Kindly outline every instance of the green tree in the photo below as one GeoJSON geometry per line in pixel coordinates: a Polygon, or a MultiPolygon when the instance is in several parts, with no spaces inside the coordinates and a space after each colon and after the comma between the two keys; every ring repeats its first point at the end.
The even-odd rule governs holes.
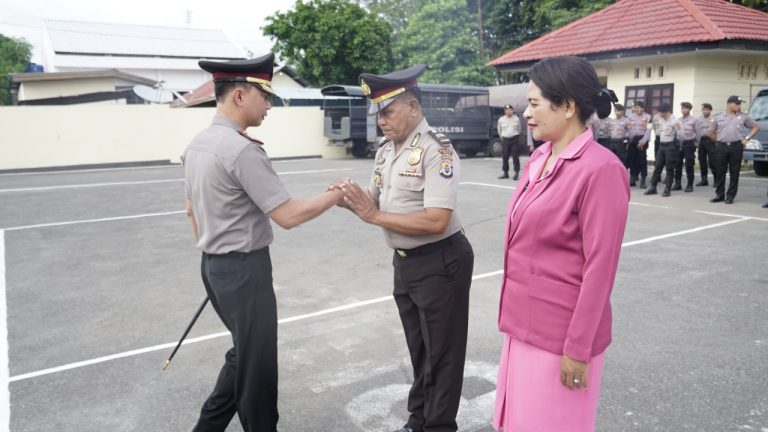
{"type": "Polygon", "coordinates": [[[409,19],[406,28],[398,35],[393,49],[403,57],[397,66],[404,67],[419,63],[426,63],[430,68],[420,80],[423,82],[468,85],[491,85],[494,81],[492,69],[485,66],[487,59],[481,58],[476,30],[476,19],[468,10],[465,0],[438,0],[425,3],[421,9],[409,19]]]}
{"type": "Polygon", "coordinates": [[[389,71],[392,67],[391,27],[388,23],[349,0],[299,0],[291,11],[284,13],[279,12],[267,18],[268,24],[263,28],[264,34],[275,40],[274,51],[296,69],[299,74],[315,86],[323,86],[331,84],[356,84],[360,72],[380,73],[389,71]]]}
{"type": "Polygon", "coordinates": [[[765,12],[768,12],[768,0],[730,0],[731,2],[755,9],[765,12]]]}
{"type": "Polygon", "coordinates": [[[615,2],[615,0],[541,0],[536,2],[535,19],[535,23],[547,32],[554,30],[595,12],[615,2]]]}
{"type": "Polygon", "coordinates": [[[11,105],[11,97],[9,91],[9,73],[23,72],[29,63],[31,57],[32,47],[26,40],[8,37],[0,33],[0,105],[11,105]]]}

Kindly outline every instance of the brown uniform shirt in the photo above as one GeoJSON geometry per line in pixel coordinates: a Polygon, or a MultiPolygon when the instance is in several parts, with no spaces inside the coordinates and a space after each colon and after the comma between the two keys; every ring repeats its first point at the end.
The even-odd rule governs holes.
{"type": "Polygon", "coordinates": [[[738,112],[734,114],[725,112],[716,114],[714,122],[710,124],[710,131],[716,132],[716,141],[721,142],[733,142],[742,140],[748,132],[744,132],[745,128],[752,128],[758,124],[748,115],[742,112],[738,112]]]}
{"type": "Polygon", "coordinates": [[[395,152],[395,144],[390,141],[380,146],[376,155],[374,171],[369,186],[369,191],[374,199],[378,201],[380,210],[388,212],[405,214],[423,211],[426,208],[444,208],[453,210],[447,229],[441,234],[417,236],[404,235],[384,228],[385,239],[389,248],[410,249],[448,237],[461,229],[461,223],[456,211],[460,169],[460,161],[449,141],[432,131],[426,120],[422,121],[406,139],[399,152],[395,152]]]}
{"type": "Polygon", "coordinates": [[[211,254],[222,254],[230,252],[248,252],[262,248],[271,244],[273,237],[270,221],[266,214],[290,199],[288,192],[274,170],[269,159],[260,142],[248,138],[240,133],[240,127],[225,116],[216,116],[210,126],[198,134],[188,146],[183,156],[185,172],[185,191],[187,199],[191,200],[193,211],[198,227],[199,240],[197,246],[202,251],[211,254]]]}

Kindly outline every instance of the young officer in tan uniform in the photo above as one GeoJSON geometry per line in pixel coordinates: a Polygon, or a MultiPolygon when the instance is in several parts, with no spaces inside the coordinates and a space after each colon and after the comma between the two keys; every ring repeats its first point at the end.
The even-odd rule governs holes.
{"type": "Polygon", "coordinates": [[[655,132],[660,144],[656,157],[650,187],[645,191],[644,195],[652,195],[657,193],[657,185],[661,178],[661,171],[666,167],[667,175],[665,179],[665,187],[662,193],[662,197],[669,197],[672,185],[674,174],[674,170],[679,156],[680,148],[676,140],[676,119],[672,115],[670,103],[661,103],[658,107],[658,113],[653,120],[655,132]]]}
{"type": "Polygon", "coordinates": [[[692,104],[688,102],[681,102],[681,108],[682,116],[678,121],[676,125],[676,129],[680,143],[680,150],[674,172],[674,183],[672,191],[681,190],[682,172],[684,167],[687,179],[687,185],[684,192],[693,192],[694,178],[694,161],[696,149],[695,149],[697,118],[690,115],[692,104]]]}
{"type": "Polygon", "coordinates": [[[192,140],[183,156],[187,210],[199,248],[202,252],[201,274],[205,288],[214,309],[232,335],[233,346],[228,352],[212,393],[204,404],[194,432],[223,432],[236,412],[245,432],[275,432],[278,420],[277,399],[277,315],[269,247],[273,239],[270,218],[286,230],[314,218],[340,201],[340,191],[329,191],[308,199],[293,200],[275,172],[261,142],[244,133],[247,126],[260,126],[276,95],[270,86],[273,70],[274,53],[254,59],[223,62],[199,61],[200,67],[213,74],[218,110],[211,125],[192,140]]]}
{"type": "Polygon", "coordinates": [[[723,201],[727,204],[732,204],[737,192],[744,147],[748,141],[754,137],[760,129],[756,122],[748,115],[740,111],[742,100],[739,96],[730,96],[727,100],[727,107],[726,112],[720,113],[715,116],[715,122],[711,123],[709,131],[709,137],[716,142],[715,151],[715,164],[717,168],[715,183],[716,195],[710,202],[718,202],[723,201]],[[727,190],[724,189],[726,172],[730,172],[730,178],[727,190]],[[745,128],[752,128],[748,133],[743,132],[745,128]]]}
{"type": "Polygon", "coordinates": [[[420,95],[416,80],[426,69],[425,65],[418,66],[384,75],[360,74],[360,85],[371,102],[370,113],[378,113],[378,124],[385,136],[377,151],[371,183],[367,192],[351,181],[343,185],[346,205],[366,222],[381,226],[388,246],[394,249],[394,294],[412,361],[414,380],[408,399],[409,420],[399,432],[457,431],[456,416],[461,395],[467,336],[469,295],[474,257],[471,245],[463,234],[460,220],[456,213],[460,168],[460,162],[449,140],[431,128],[421,114],[420,95]]]}

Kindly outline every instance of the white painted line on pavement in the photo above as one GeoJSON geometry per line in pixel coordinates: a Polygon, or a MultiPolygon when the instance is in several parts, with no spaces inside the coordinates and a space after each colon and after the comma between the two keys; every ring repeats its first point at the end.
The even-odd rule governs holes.
{"type": "Polygon", "coordinates": [[[704,211],[697,210],[693,212],[704,214],[716,216],[719,216],[735,218],[746,218],[754,220],[764,221],[768,221],[768,218],[762,218],[743,215],[740,215],[723,213],[704,211]]]}
{"type": "Polygon", "coordinates": [[[103,222],[151,217],[172,215],[186,213],[186,209],[181,211],[177,211],[134,215],[115,217],[94,219],[86,220],[70,221],[51,223],[41,224],[4,228],[5,231],[14,231],[38,228],[59,226],[89,223],[103,222]]]}
{"type": "Polygon", "coordinates": [[[670,207],[644,203],[634,202],[635,201],[630,201],[629,203],[630,205],[634,205],[646,207],[657,208],[666,209],[670,209],[670,207]]]}
{"type": "Polygon", "coordinates": [[[82,184],[62,185],[52,186],[36,187],[0,189],[0,193],[21,192],[44,191],[50,190],[67,189],[86,188],[110,186],[137,185],[144,184],[170,183],[173,182],[183,182],[185,179],[163,179],[161,180],[135,181],[100,183],[82,184]]]}
{"type": "MultiPolygon", "coordinates": [[[[34,187],[18,188],[0,189],[0,193],[23,192],[46,191],[50,190],[69,189],[83,188],[104,187],[132,185],[152,184],[176,182],[184,182],[182,177],[177,179],[164,179],[156,180],[134,181],[99,183],[64,185],[34,187]]],[[[346,171],[354,170],[353,168],[339,168],[335,169],[310,170],[278,172],[277,175],[288,175],[307,174],[333,172],[346,171]]]]}
{"type": "Polygon", "coordinates": [[[690,229],[657,236],[647,238],[630,242],[623,243],[621,247],[633,246],[639,244],[649,243],[658,240],[674,237],[720,227],[727,225],[746,221],[751,219],[749,218],[740,218],[742,219],[737,219],[690,229]]]}
{"type": "Polygon", "coordinates": [[[461,182],[458,184],[463,185],[473,185],[480,186],[493,187],[507,189],[516,189],[516,186],[508,186],[493,184],[474,182],[461,182]]]}
{"type": "MultiPolygon", "coordinates": [[[[14,376],[9,379],[13,382],[96,364],[155,351],[173,348],[177,342],[171,342],[96,358],[14,376]]],[[[326,309],[319,311],[278,320],[278,324],[283,324],[331,314],[338,312],[393,300],[393,296],[389,295],[326,309]]],[[[648,238],[622,244],[622,247],[632,246],[672,237],[679,236],[749,220],[747,217],[715,224],[648,238]]],[[[200,342],[229,335],[229,332],[220,332],[185,340],[183,345],[200,342]]],[[[503,274],[503,270],[499,270],[472,276],[472,280],[476,280],[503,274]]]]}
{"type": "MultiPolygon", "coordinates": [[[[110,355],[73,363],[14,376],[10,378],[10,382],[13,382],[36,377],[78,368],[92,365],[118,359],[166,349],[172,349],[179,342],[171,342],[157,345],[110,355]]],[[[393,300],[393,296],[390,295],[376,298],[339,306],[301,315],[278,320],[278,324],[284,324],[299,321],[343,311],[362,307],[387,301],[393,300]]],[[[230,334],[229,332],[220,332],[185,340],[182,345],[195,343],[226,336],[230,334]]],[[[496,275],[502,274],[501,270],[472,276],[473,280],[479,279],[496,275]]]]}
{"type": "Polygon", "coordinates": [[[6,287],[5,252],[5,246],[4,231],[0,229],[0,430],[5,431],[10,430],[10,404],[9,381],[9,360],[8,341],[7,318],[6,287]]]}

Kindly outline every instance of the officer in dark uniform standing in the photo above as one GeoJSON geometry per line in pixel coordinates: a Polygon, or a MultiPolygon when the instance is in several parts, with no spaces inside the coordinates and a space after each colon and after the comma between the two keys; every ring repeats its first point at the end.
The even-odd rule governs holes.
{"type": "Polygon", "coordinates": [[[273,72],[274,53],[254,59],[223,62],[199,61],[200,67],[213,74],[218,111],[210,126],[198,134],[188,146],[183,156],[187,210],[198,246],[202,251],[201,274],[206,291],[214,309],[232,335],[233,347],[228,351],[213,391],[204,404],[194,432],[223,432],[236,412],[245,432],[275,432],[278,419],[277,399],[278,381],[277,346],[277,315],[269,247],[273,240],[270,219],[287,229],[314,218],[341,201],[341,191],[334,190],[303,200],[293,200],[274,170],[261,142],[247,135],[245,129],[262,123],[275,95],[270,85],[273,72]]]}
{"type": "Polygon", "coordinates": [[[714,116],[711,115],[712,109],[712,105],[708,103],[702,103],[702,115],[697,122],[698,152],[698,157],[701,173],[701,179],[695,186],[706,186],[709,184],[708,179],[708,168],[711,169],[713,176],[713,187],[717,178],[716,171],[714,164],[714,157],[715,143],[709,138],[708,134],[711,123],[714,122],[714,116]]]}
{"type": "Polygon", "coordinates": [[[682,116],[678,121],[676,125],[677,134],[680,142],[680,151],[674,172],[674,184],[672,190],[681,190],[682,172],[683,168],[685,168],[687,184],[684,192],[693,192],[694,178],[694,159],[696,150],[695,148],[697,119],[690,115],[692,104],[688,102],[682,102],[681,105],[682,116]]]}
{"type": "Polygon", "coordinates": [[[461,395],[467,336],[469,295],[474,257],[470,243],[463,234],[462,225],[456,212],[460,170],[460,162],[449,140],[432,129],[422,115],[417,79],[426,69],[426,65],[418,65],[407,69],[383,75],[360,74],[360,86],[371,102],[371,113],[377,113],[379,126],[385,135],[377,151],[374,169],[368,191],[363,191],[356,183],[348,182],[343,185],[346,205],[364,221],[382,227],[389,247],[393,248],[394,294],[410,354],[414,375],[407,406],[410,417],[400,432],[457,431],[456,416],[461,395]]]}
{"type": "Polygon", "coordinates": [[[714,202],[725,201],[726,204],[732,204],[737,192],[744,147],[748,141],[754,137],[760,129],[756,122],[748,115],[740,111],[742,100],[739,96],[730,96],[727,100],[727,107],[726,111],[715,116],[715,122],[711,123],[708,136],[716,142],[715,153],[715,164],[717,168],[717,175],[715,187],[717,195],[709,201],[714,202]],[[727,192],[724,187],[726,171],[730,173],[730,179],[727,192]],[[744,133],[744,128],[751,128],[750,132],[744,133]]]}
{"type": "Polygon", "coordinates": [[[676,121],[671,112],[671,106],[667,103],[661,103],[658,107],[658,113],[654,121],[655,131],[656,135],[659,140],[659,150],[657,153],[650,187],[645,191],[644,195],[652,195],[657,193],[657,185],[661,178],[661,171],[666,167],[667,175],[665,178],[665,186],[662,196],[666,197],[670,196],[671,187],[674,175],[674,170],[679,154],[679,146],[676,140],[676,121]]]}

